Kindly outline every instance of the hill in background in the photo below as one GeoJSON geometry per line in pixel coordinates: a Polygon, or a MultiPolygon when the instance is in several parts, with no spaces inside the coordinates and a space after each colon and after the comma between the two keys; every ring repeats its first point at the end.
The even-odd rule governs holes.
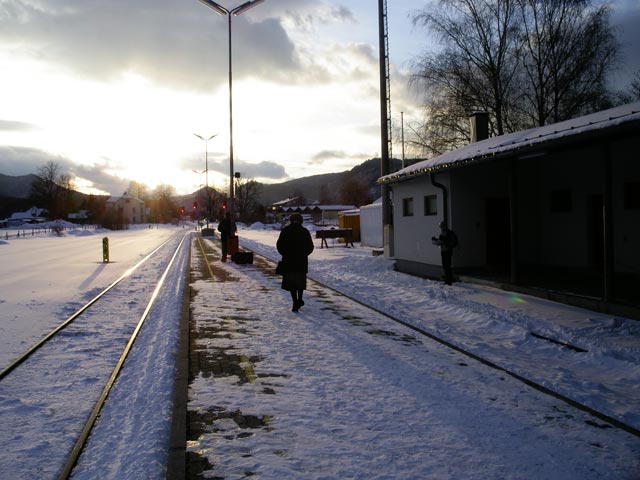
{"type": "MultiPolygon", "coordinates": [[[[348,171],[310,176],[275,184],[262,184],[262,193],[260,199],[260,203],[266,206],[290,197],[303,195],[308,202],[320,201],[325,197],[332,199],[334,203],[343,203],[339,200],[347,195],[343,190],[357,186],[366,190],[369,201],[377,199],[380,195],[380,186],[375,183],[380,176],[380,159],[370,159],[348,171]]],[[[18,211],[23,211],[33,206],[29,199],[33,182],[38,179],[38,175],[10,176],[0,174],[0,218],[5,218],[18,211]]],[[[197,191],[193,193],[176,197],[176,201],[180,204],[189,205],[197,198],[197,191]]],[[[390,164],[391,172],[399,170],[401,162],[396,159],[391,159],[390,164]]],[[[350,204],[354,202],[344,202],[350,204]]]]}
{"type": "MultiPolygon", "coordinates": [[[[348,171],[310,176],[275,184],[263,184],[263,190],[261,198],[261,204],[269,205],[284,199],[295,196],[301,191],[309,203],[321,199],[323,188],[327,189],[327,193],[337,201],[341,195],[340,191],[344,186],[353,185],[353,181],[367,187],[369,196],[369,200],[373,201],[380,196],[380,186],[375,183],[381,175],[380,159],[370,159],[348,171]]],[[[393,158],[390,162],[390,172],[397,171],[401,165],[401,161],[393,158]]]]}
{"type": "Polygon", "coordinates": [[[0,196],[5,197],[10,197],[20,199],[28,199],[31,193],[31,184],[38,179],[37,175],[32,174],[21,176],[8,176],[0,173],[0,196]]]}

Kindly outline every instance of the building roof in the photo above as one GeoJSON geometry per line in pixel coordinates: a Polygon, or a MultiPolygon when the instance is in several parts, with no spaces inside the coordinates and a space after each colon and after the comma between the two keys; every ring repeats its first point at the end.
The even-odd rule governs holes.
{"type": "Polygon", "coordinates": [[[319,205],[315,203],[311,205],[292,206],[286,207],[282,207],[282,211],[286,212],[295,211],[315,211],[341,211],[354,209],[356,207],[353,205],[319,205]]]}
{"type": "Polygon", "coordinates": [[[46,209],[39,208],[35,207],[32,207],[24,212],[15,212],[6,220],[31,220],[43,217],[46,209]]]}
{"type": "Polygon", "coordinates": [[[587,136],[591,139],[600,134],[604,135],[613,130],[635,130],[637,133],[640,126],[640,101],[569,120],[544,126],[503,135],[470,144],[437,157],[419,162],[391,174],[379,178],[377,183],[391,183],[409,179],[413,177],[437,171],[460,167],[470,163],[512,155],[526,157],[552,145],[559,144],[563,142],[572,143],[580,140],[587,136]]]}
{"type": "Polygon", "coordinates": [[[107,199],[107,203],[116,203],[122,200],[130,199],[138,203],[142,204],[145,202],[144,201],[138,198],[131,195],[127,192],[122,196],[120,197],[114,196],[110,197],[107,199]]]}
{"type": "Polygon", "coordinates": [[[287,205],[287,204],[298,200],[300,198],[298,197],[288,197],[288,198],[275,202],[271,205],[274,207],[282,206],[287,205]]]}

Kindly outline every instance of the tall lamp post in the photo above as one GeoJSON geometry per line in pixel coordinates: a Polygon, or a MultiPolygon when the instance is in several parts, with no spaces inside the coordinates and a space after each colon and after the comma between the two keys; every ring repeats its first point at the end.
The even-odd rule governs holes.
{"type": "MultiPolygon", "coordinates": [[[[199,192],[196,198],[201,200],[202,196],[202,190],[204,186],[201,179],[201,175],[205,174],[206,170],[206,169],[202,171],[191,170],[193,171],[191,172],[198,174],[199,176],[198,192],[199,192]]],[[[201,205],[202,204],[198,204],[200,211],[201,205]]],[[[208,227],[208,218],[207,220],[207,229],[208,227]]],[[[198,217],[198,225],[199,223],[199,215],[198,217]]],[[[197,226],[196,229],[197,231],[197,226]]]]}
{"type": "Polygon", "coordinates": [[[232,89],[232,21],[231,23],[232,16],[237,16],[263,2],[265,0],[250,0],[233,9],[229,10],[222,6],[212,0],[197,0],[211,9],[216,13],[222,16],[226,15],[228,18],[228,56],[229,66],[228,70],[229,74],[229,122],[230,142],[229,151],[230,167],[229,190],[229,212],[234,216],[234,186],[233,141],[233,112],[232,89]]]}
{"type": "Polygon", "coordinates": [[[208,178],[208,141],[218,135],[216,134],[209,136],[211,137],[205,138],[198,134],[194,133],[193,135],[199,138],[205,142],[205,172],[204,170],[205,176],[205,188],[207,203],[207,221],[206,219],[207,228],[209,227],[210,207],[209,195],[208,178]]]}

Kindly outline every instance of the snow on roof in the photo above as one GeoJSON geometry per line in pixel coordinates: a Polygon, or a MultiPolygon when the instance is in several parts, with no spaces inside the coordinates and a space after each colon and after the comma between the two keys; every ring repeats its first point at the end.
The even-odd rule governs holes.
{"type": "Polygon", "coordinates": [[[276,206],[283,205],[296,200],[300,197],[289,197],[287,198],[273,203],[272,206],[276,206]]]}
{"type": "Polygon", "coordinates": [[[356,209],[346,210],[339,212],[341,216],[356,216],[360,214],[360,209],[358,208],[354,208],[356,209]]]}
{"type": "Polygon", "coordinates": [[[315,210],[330,211],[336,211],[351,210],[356,207],[353,205],[319,205],[315,203],[311,205],[291,206],[282,208],[283,212],[294,211],[302,211],[307,209],[311,211],[315,210]]]}
{"type": "Polygon", "coordinates": [[[45,209],[35,207],[31,207],[31,208],[23,212],[16,212],[12,213],[12,214],[8,220],[22,220],[33,219],[38,217],[42,217],[44,215],[45,209]]]}
{"type": "Polygon", "coordinates": [[[116,203],[120,201],[120,200],[129,199],[134,200],[135,202],[142,203],[140,204],[145,203],[140,199],[131,195],[127,192],[122,196],[120,197],[114,196],[110,197],[107,199],[107,203],[116,203]]]}
{"type": "Polygon", "coordinates": [[[627,123],[640,121],[640,101],[565,121],[499,136],[473,143],[431,159],[425,160],[378,179],[378,183],[389,183],[438,170],[446,169],[466,163],[494,157],[500,154],[507,154],[519,149],[539,147],[559,140],[620,126],[627,123]]]}
{"type": "Polygon", "coordinates": [[[351,210],[355,208],[355,206],[353,205],[316,205],[316,207],[322,210],[337,211],[351,210]]]}

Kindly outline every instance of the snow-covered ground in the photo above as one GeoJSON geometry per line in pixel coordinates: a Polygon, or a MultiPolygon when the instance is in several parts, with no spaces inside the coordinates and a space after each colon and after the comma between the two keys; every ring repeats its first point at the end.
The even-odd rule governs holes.
{"type": "MultiPolygon", "coordinates": [[[[190,442],[189,447],[217,465],[208,474],[240,479],[253,472],[260,478],[636,478],[640,469],[640,439],[603,423],[496,371],[423,338],[379,314],[318,285],[311,283],[300,314],[291,313],[288,293],[280,290],[277,278],[255,267],[217,263],[214,268],[225,271],[230,281],[219,283],[197,278],[192,285],[196,293],[192,306],[195,321],[230,331],[209,346],[222,352],[234,348],[247,356],[245,367],[256,374],[250,383],[239,382],[237,378],[196,379],[190,387],[190,408],[210,413],[217,406],[216,430],[190,442]],[[259,420],[260,429],[239,428],[233,411],[259,420]]],[[[392,260],[373,256],[366,247],[320,249],[318,240],[310,261],[311,277],[370,306],[405,320],[487,359],[640,429],[640,325],[635,322],[463,282],[452,287],[394,272],[392,260]],[[582,354],[531,336],[532,331],[588,350],[582,354]]],[[[186,233],[176,227],[0,241],[0,353],[2,368],[36,339],[167,238],[186,233]],[[101,237],[110,237],[112,264],[101,264],[101,237]]],[[[127,364],[74,478],[163,478],[166,458],[173,367],[185,256],[181,254],[178,267],[167,278],[164,293],[127,364]],[[143,366],[141,378],[127,375],[127,365],[143,366]]],[[[0,381],[0,443],[11,442],[18,458],[0,452],[0,477],[32,479],[19,468],[23,462],[47,472],[50,459],[41,455],[40,445],[60,443],[59,437],[10,436],[15,414],[50,409],[49,398],[12,398],[12,392],[0,381]]],[[[275,260],[279,258],[274,248],[278,231],[257,225],[239,230],[242,245],[275,260]]]]}
{"type": "MultiPolygon", "coordinates": [[[[393,262],[382,257],[372,257],[370,248],[347,249],[340,247],[315,251],[310,258],[310,276],[366,304],[416,326],[515,373],[549,387],[568,397],[640,429],[640,322],[612,316],[477,284],[459,283],[449,287],[440,282],[417,278],[393,271],[393,262]],[[531,332],[587,350],[579,353],[532,336],[531,332]]],[[[280,258],[274,246],[278,234],[256,225],[243,233],[243,245],[272,259],[280,258]]]]}

